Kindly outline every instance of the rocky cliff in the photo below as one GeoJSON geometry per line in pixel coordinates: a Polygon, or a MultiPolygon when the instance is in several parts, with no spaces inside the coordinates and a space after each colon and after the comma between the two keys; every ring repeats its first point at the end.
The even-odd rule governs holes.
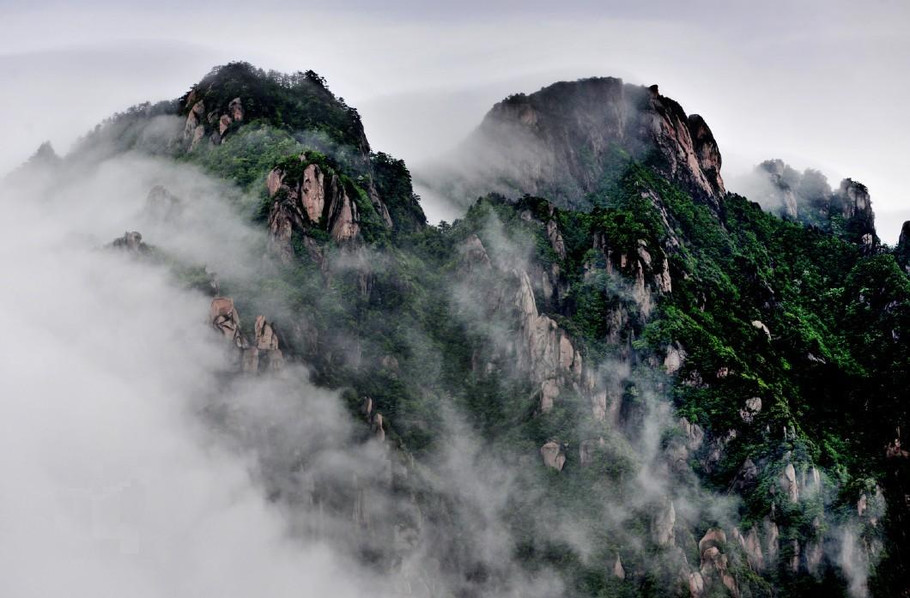
{"type": "Polygon", "coordinates": [[[509,195],[529,194],[548,197],[559,206],[584,209],[603,204],[615,189],[616,180],[630,160],[647,161],[663,174],[688,189],[699,199],[718,209],[726,189],[721,174],[721,155],[713,135],[705,120],[697,115],[688,115],[676,101],[660,94],[657,86],[646,87],[627,84],[617,78],[594,78],[554,84],[530,95],[515,94],[494,106],[476,131],[453,158],[454,166],[441,168],[437,176],[452,180],[459,192],[469,197],[493,190],[509,195]]]}
{"type": "Polygon", "coordinates": [[[896,258],[898,262],[904,270],[910,273],[910,221],[908,221],[903,223],[898,243],[895,249],[896,258]]]}
{"type": "MultiPolygon", "coordinates": [[[[834,191],[818,173],[797,174],[778,161],[762,165],[782,215],[811,226],[796,226],[723,187],[720,152],[707,123],[658,91],[607,77],[553,85],[533,94],[512,96],[493,108],[469,143],[473,159],[448,175],[472,207],[452,225],[427,226],[404,163],[370,151],[355,111],[333,96],[315,72],[286,77],[230,64],[214,71],[175,105],[182,123],[170,155],[201,168],[240,193],[239,209],[263,234],[251,269],[221,272],[215,285],[200,265],[190,277],[210,298],[208,319],[235,367],[221,381],[269,385],[290,368],[305,366],[314,383],[335,389],[356,430],[326,461],[275,440],[273,420],[256,433],[237,425],[241,438],[255,436],[266,492],[291,515],[312,507],[320,518],[295,527],[400,583],[404,595],[527,595],[545,572],[556,581],[545,590],[569,596],[844,596],[857,587],[892,596],[906,589],[908,460],[905,441],[910,294],[905,236],[895,252],[877,243],[868,189],[848,178],[834,191]],[[325,471],[350,462],[367,464],[368,474],[332,476],[325,471]]],[[[175,227],[183,226],[195,200],[152,186],[143,215],[175,227]]],[[[161,255],[133,231],[112,244],[131,258],[161,255]]],[[[300,396],[299,417],[320,418],[300,396]]],[[[186,271],[163,259],[179,280],[186,271]]]]}
{"type": "Polygon", "coordinates": [[[335,242],[350,242],[360,237],[360,220],[357,208],[339,177],[333,172],[325,173],[318,164],[301,162],[290,172],[277,168],[269,172],[266,182],[269,196],[274,200],[270,209],[268,221],[273,250],[288,264],[293,258],[292,238],[295,231],[300,234],[310,228],[328,233],[335,242]]]}
{"type": "Polygon", "coordinates": [[[321,131],[334,143],[349,147],[364,160],[369,156],[370,148],[357,112],[335,97],[328,89],[325,80],[312,71],[290,75],[263,71],[243,62],[234,62],[214,69],[180,99],[180,115],[185,117],[184,138],[192,148],[205,138],[216,144],[220,144],[227,134],[236,131],[240,123],[258,120],[292,132],[321,131]]]}
{"type": "Polygon", "coordinates": [[[874,224],[874,214],[868,189],[860,183],[848,178],[843,180],[837,190],[832,190],[825,176],[818,171],[809,169],[800,174],[780,159],[765,161],[756,167],[755,172],[761,184],[754,187],[753,197],[774,213],[790,219],[834,233],[850,241],[862,245],[871,253],[879,243],[874,224]]]}

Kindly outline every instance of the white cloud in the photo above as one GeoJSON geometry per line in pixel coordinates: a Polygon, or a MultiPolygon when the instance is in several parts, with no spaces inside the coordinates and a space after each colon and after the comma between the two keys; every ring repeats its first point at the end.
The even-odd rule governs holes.
{"type": "Polygon", "coordinates": [[[330,9],[288,3],[195,5],[190,8],[167,3],[129,8],[107,4],[27,10],[12,4],[5,9],[0,30],[0,74],[4,79],[0,125],[18,142],[0,150],[0,169],[9,169],[46,138],[65,148],[79,133],[111,111],[146,98],[176,97],[213,65],[237,58],[284,71],[312,68],[327,77],[333,90],[361,109],[372,144],[416,164],[460,141],[494,102],[514,91],[531,92],[555,80],[597,75],[618,75],[633,83],[660,83],[662,91],[708,120],[728,160],[727,174],[774,156],[823,169],[832,180],[846,175],[866,183],[880,212],[907,209],[899,172],[910,159],[905,143],[910,125],[898,118],[910,84],[902,75],[910,60],[910,42],[904,33],[909,9],[901,3],[775,2],[749,5],[704,1],[683,9],[671,2],[640,4],[577,2],[555,8],[543,2],[441,5],[401,1],[378,8],[358,1],[330,9]],[[35,53],[54,51],[53,59],[36,62],[35,53]]]}

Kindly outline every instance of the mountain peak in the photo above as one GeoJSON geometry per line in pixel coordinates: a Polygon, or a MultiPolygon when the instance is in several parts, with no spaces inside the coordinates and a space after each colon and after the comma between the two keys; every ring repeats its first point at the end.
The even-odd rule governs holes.
{"type": "Polygon", "coordinates": [[[837,234],[843,238],[871,249],[878,245],[879,241],[876,233],[871,199],[867,187],[861,183],[849,178],[843,179],[837,190],[833,190],[824,174],[811,168],[800,173],[779,158],[763,161],[754,169],[759,182],[754,189],[750,189],[750,195],[768,210],[782,217],[837,234]]]}
{"type": "Polygon", "coordinates": [[[325,79],[311,70],[289,74],[259,69],[246,62],[232,62],[214,68],[185,94],[180,99],[180,115],[188,117],[197,112],[199,123],[193,126],[202,126],[204,134],[210,136],[215,143],[219,142],[224,130],[217,135],[211,134],[220,130],[222,115],[235,116],[236,110],[234,102],[239,98],[242,103],[243,117],[248,121],[261,121],[271,126],[291,132],[309,131],[321,134],[333,143],[356,148],[365,158],[370,151],[359,113],[330,91],[325,79]]]}
{"type": "Polygon", "coordinates": [[[562,207],[587,209],[605,202],[612,186],[632,160],[645,162],[713,208],[718,209],[726,190],[720,174],[721,155],[713,134],[704,119],[696,115],[688,116],[678,102],[660,94],[657,84],[647,87],[628,84],[616,77],[595,77],[569,82],[557,82],[531,94],[513,94],[495,105],[463,147],[458,162],[466,170],[451,177],[478,181],[477,188],[465,190],[464,196],[476,197],[477,193],[492,190],[508,195],[529,194],[548,197],[562,207]]]}

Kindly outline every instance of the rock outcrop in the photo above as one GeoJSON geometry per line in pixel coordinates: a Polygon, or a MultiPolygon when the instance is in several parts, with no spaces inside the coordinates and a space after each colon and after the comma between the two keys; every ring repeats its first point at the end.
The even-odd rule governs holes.
{"type": "Polygon", "coordinates": [[[766,517],[763,522],[765,542],[765,546],[764,553],[767,558],[767,564],[776,563],[780,550],[780,533],[778,525],[766,517]]]}
{"type": "Polygon", "coordinates": [[[663,364],[666,372],[671,375],[676,374],[681,368],[685,361],[687,355],[684,349],[677,344],[669,346],[663,364]]]}
{"type": "Polygon", "coordinates": [[[566,461],[566,456],[560,443],[551,441],[544,444],[540,449],[540,454],[544,465],[557,471],[562,471],[566,461]]]}
{"type": "Polygon", "coordinates": [[[665,174],[692,190],[697,196],[709,200],[716,209],[725,192],[724,184],[720,174],[721,158],[718,146],[706,122],[698,115],[688,116],[677,102],[660,94],[655,84],[649,88],[648,110],[644,111],[646,126],[663,162],[658,164],[665,174]]]}
{"type": "Polygon", "coordinates": [[[386,430],[388,423],[381,413],[375,409],[372,397],[364,397],[361,405],[360,412],[364,417],[365,421],[369,424],[371,436],[381,444],[385,442],[386,438],[386,430]]]}
{"type": "Polygon", "coordinates": [[[266,180],[269,196],[274,199],[269,214],[270,248],[282,261],[289,263],[295,258],[293,239],[295,233],[305,237],[309,228],[328,232],[337,243],[356,241],[361,231],[357,205],[351,198],[348,190],[339,176],[333,172],[325,172],[318,164],[302,162],[290,172],[279,169],[272,170],[266,180]]]}
{"type": "Polygon", "coordinates": [[[895,249],[895,257],[902,269],[910,275],[910,220],[903,223],[898,243],[895,249]]]}
{"type": "Polygon", "coordinates": [[[234,305],[233,299],[226,297],[216,297],[211,301],[210,312],[210,324],[238,348],[243,349],[249,346],[241,331],[239,314],[234,305]]]}
{"type": "Polygon", "coordinates": [[[209,319],[213,328],[229,341],[231,350],[235,352],[237,367],[240,372],[247,374],[256,374],[281,371],[285,363],[278,335],[273,325],[262,316],[257,316],[254,327],[255,341],[250,343],[241,328],[240,316],[231,297],[216,297],[211,301],[209,319]]]}
{"type": "Polygon", "coordinates": [[[527,272],[517,272],[519,285],[514,302],[518,309],[521,341],[518,347],[519,366],[531,373],[540,388],[540,410],[545,413],[552,409],[554,400],[558,397],[562,386],[580,382],[583,369],[582,356],[574,347],[570,338],[549,316],[538,313],[532,287],[527,272]]]}
{"type": "Polygon", "coordinates": [[[879,244],[874,223],[874,215],[868,190],[865,186],[851,179],[844,179],[836,191],[831,189],[825,176],[817,170],[809,169],[799,173],[781,160],[777,159],[763,162],[755,168],[756,179],[748,193],[768,210],[784,217],[831,232],[836,232],[848,240],[861,246],[866,253],[873,253],[879,244]]]}
{"type": "Polygon", "coordinates": [[[243,121],[244,117],[244,111],[241,99],[239,96],[229,102],[228,107],[228,112],[230,119],[234,122],[238,122],[243,121]]]}
{"type": "Polygon", "coordinates": [[[739,590],[735,579],[729,569],[728,557],[724,552],[726,548],[726,535],[722,529],[713,528],[708,530],[698,544],[701,559],[699,571],[707,586],[713,579],[718,579],[734,597],[739,596],[739,590]]]}
{"type": "Polygon", "coordinates": [[[762,401],[760,397],[752,397],[746,400],[744,407],[740,409],[739,413],[742,421],[747,424],[751,424],[755,418],[762,410],[762,401]]]}
{"type": "MultiPolygon", "coordinates": [[[[489,340],[492,349],[474,353],[471,366],[476,374],[491,376],[505,367],[535,384],[538,414],[548,414],[563,397],[579,396],[591,404],[591,413],[595,420],[619,424],[623,417],[622,389],[619,378],[608,380],[598,370],[587,367],[583,356],[572,337],[558,324],[556,319],[539,309],[538,297],[542,290],[546,295],[546,285],[535,287],[528,270],[516,268],[511,259],[492,256],[477,235],[469,235],[460,246],[457,272],[464,285],[464,293],[458,293],[459,300],[470,304],[465,307],[471,317],[507,326],[508,332],[495,333],[489,340]]],[[[645,271],[650,284],[645,293],[661,292],[661,268],[643,246],[639,245],[639,250],[626,257],[621,253],[607,252],[617,265],[609,267],[606,273],[619,276],[618,268],[625,268],[632,277],[637,267],[639,284],[644,285],[645,271]]],[[[556,253],[561,248],[557,229],[549,224],[553,214],[544,209],[540,225],[556,253]]],[[[530,223],[535,217],[529,212],[521,217],[530,223]]],[[[652,251],[665,262],[662,251],[658,248],[652,251]]],[[[550,308],[559,310],[558,302],[550,308]]],[[[680,348],[679,359],[684,358],[680,348]]]]}
{"type": "Polygon", "coordinates": [[[284,357],[279,345],[279,338],[273,324],[269,323],[264,316],[260,315],[256,317],[254,329],[256,342],[255,347],[258,353],[259,359],[259,371],[280,371],[284,365],[284,357]]]}
{"type": "Polygon", "coordinates": [[[780,487],[791,503],[798,502],[800,497],[800,491],[794,466],[789,462],[784,468],[779,478],[779,483],[780,487]]]}
{"type": "MultiPolygon", "coordinates": [[[[205,112],[205,104],[202,100],[192,103],[186,118],[183,135],[184,140],[191,143],[191,150],[195,145],[204,134],[204,127],[201,123],[205,112]],[[196,131],[202,131],[199,133],[196,131]]],[[[191,102],[195,96],[191,95],[187,101],[191,102]]]]}
{"type": "Polygon", "coordinates": [[[602,190],[604,172],[617,172],[631,159],[650,159],[658,170],[716,209],[726,192],[721,174],[721,155],[711,130],[699,115],[687,115],[678,103],[659,93],[657,85],[649,88],[622,83],[622,79],[606,77],[556,83],[529,95],[516,94],[495,105],[486,116],[478,130],[464,145],[460,162],[471,176],[467,177],[443,167],[439,178],[453,181],[460,197],[474,197],[492,190],[511,195],[527,194],[550,198],[560,207],[590,208],[589,195],[602,190]],[[464,180],[479,181],[475,187],[464,189],[464,180]]]}
{"type": "Polygon", "coordinates": [[[127,231],[123,236],[116,239],[109,245],[113,248],[134,254],[147,254],[151,249],[142,240],[142,235],[136,231],[127,231]]]}
{"type": "Polygon", "coordinates": [[[754,320],[750,323],[755,329],[760,331],[764,334],[768,341],[772,341],[772,336],[769,329],[762,321],[758,320],[754,320]]]}
{"type": "Polygon", "coordinates": [[[219,108],[206,114],[206,108],[205,101],[201,99],[197,100],[198,95],[195,89],[188,94],[186,101],[186,106],[189,110],[185,121],[183,137],[190,151],[194,150],[207,133],[212,143],[217,145],[222,142],[224,138],[229,131],[233,123],[243,121],[244,111],[241,98],[237,97],[232,100],[224,107],[225,113],[220,113],[219,108]]]}
{"type": "Polygon", "coordinates": [[[744,536],[737,528],[734,528],[733,535],[734,539],[738,541],[743,551],[746,555],[748,564],[753,571],[760,572],[764,570],[765,564],[761,543],[757,529],[754,525],[744,536]]]}
{"type": "Polygon", "coordinates": [[[652,518],[651,527],[651,533],[653,542],[659,546],[668,546],[673,543],[675,536],[676,512],[672,501],[668,500],[660,506],[655,514],[652,518]]]}
{"type": "Polygon", "coordinates": [[[833,208],[839,208],[845,222],[845,235],[848,240],[861,245],[867,254],[874,252],[879,244],[879,240],[875,230],[874,217],[870,195],[866,186],[854,180],[847,178],[842,181],[839,188],[832,201],[833,208]]]}
{"type": "MultiPolygon", "coordinates": [[[[594,248],[602,254],[608,275],[623,275],[628,282],[629,288],[628,295],[643,319],[648,319],[655,305],[654,296],[672,292],[672,282],[669,270],[669,260],[661,247],[649,247],[644,239],[639,240],[634,251],[616,249],[604,234],[595,235],[594,248]]],[[[621,318],[616,323],[616,330],[626,325],[625,318],[621,318]]],[[[681,352],[677,357],[685,357],[681,352]]],[[[674,366],[674,360],[669,364],[674,366]]]]}
{"type": "Polygon", "coordinates": [[[620,580],[625,580],[626,576],[625,570],[622,563],[620,556],[617,554],[615,561],[612,568],[612,573],[614,577],[620,580]]]}

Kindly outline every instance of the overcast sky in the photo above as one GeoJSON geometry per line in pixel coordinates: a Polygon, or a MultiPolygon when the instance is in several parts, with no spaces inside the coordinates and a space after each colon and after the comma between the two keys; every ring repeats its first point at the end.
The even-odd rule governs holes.
{"type": "Polygon", "coordinates": [[[575,2],[470,0],[443,4],[416,0],[313,2],[302,1],[212,2],[161,0],[153,3],[94,1],[48,3],[0,0],[0,170],[6,171],[27,157],[45,139],[64,152],[76,137],[113,112],[137,102],[177,97],[213,66],[231,60],[247,60],[261,67],[288,71],[313,69],[326,77],[332,90],[360,110],[372,147],[401,156],[414,166],[451,146],[467,134],[494,102],[515,91],[531,92],[555,80],[601,75],[620,76],[631,83],[660,83],[662,93],[679,101],[688,112],[702,113],[716,134],[725,160],[724,174],[728,181],[762,159],[781,156],[797,168],[814,167],[826,172],[833,185],[847,175],[869,185],[884,241],[895,243],[901,221],[910,218],[910,199],[902,180],[910,159],[910,123],[904,114],[905,98],[910,97],[910,3],[903,0],[770,2],[639,2],[579,1],[575,2]]]}

